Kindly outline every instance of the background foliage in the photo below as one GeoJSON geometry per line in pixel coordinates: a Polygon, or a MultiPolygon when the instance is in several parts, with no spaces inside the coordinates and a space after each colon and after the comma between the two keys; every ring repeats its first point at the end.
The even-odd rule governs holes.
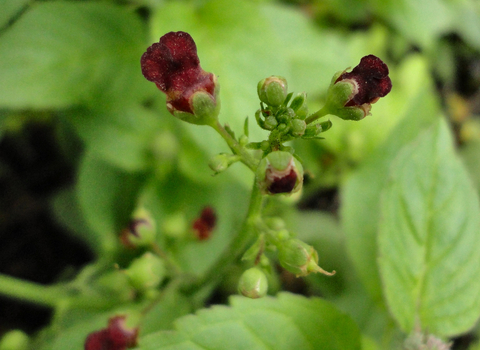
{"type": "MultiPolygon", "coordinates": [[[[232,278],[197,301],[170,290],[145,319],[139,349],[212,349],[230,340],[232,349],[258,349],[271,348],[376,349],[397,348],[406,336],[418,328],[445,339],[468,333],[475,339],[479,330],[473,326],[480,315],[479,249],[480,115],[480,5],[475,0],[360,0],[263,1],[217,0],[191,1],[136,0],[118,1],[52,1],[4,0],[0,5],[0,144],[9,145],[12,139],[25,140],[31,127],[47,130],[62,161],[66,162],[72,178],[45,195],[49,213],[66,233],[85,243],[94,256],[82,273],[128,261],[116,238],[139,204],[151,211],[158,225],[159,245],[170,248],[183,269],[199,275],[215,261],[244,217],[252,175],[239,164],[213,178],[207,164],[209,157],[228,149],[211,129],[178,122],[166,110],[164,96],[141,76],[139,60],[145,49],[167,31],[188,31],[196,41],[203,69],[220,77],[222,108],[220,119],[239,134],[246,116],[251,118],[250,139],[257,142],[267,135],[253,125],[253,114],[257,108],[256,83],[271,74],[286,76],[292,91],[308,91],[310,110],[320,107],[333,73],[356,65],[366,54],[375,54],[389,63],[393,92],[373,106],[372,115],[358,123],[332,119],[334,126],[323,139],[294,144],[309,175],[301,198],[273,201],[266,212],[283,215],[299,237],[318,248],[322,267],[337,270],[336,277],[310,276],[300,283],[284,276],[279,287],[270,289],[273,296],[279,288],[317,296],[310,298],[283,293],[256,302],[233,296],[227,305],[202,310],[209,300],[221,302],[234,291],[239,267],[232,267],[232,278]],[[219,225],[210,241],[173,243],[206,204],[218,212],[219,225]],[[318,331],[328,327],[328,336],[318,331]],[[195,315],[183,316],[199,309],[195,315]]],[[[65,306],[55,309],[50,325],[32,339],[35,349],[81,348],[86,335],[105,326],[109,316],[126,311],[139,314],[144,305],[134,303],[107,279],[95,282],[95,293],[103,282],[103,293],[114,293],[117,304],[94,310],[65,306]]],[[[7,194],[11,190],[9,178],[17,176],[17,162],[3,145],[0,162],[0,177],[7,194]]],[[[64,271],[55,275],[56,281],[72,281],[75,273],[64,271]]],[[[460,339],[454,345],[457,349],[476,348],[460,339]]],[[[3,218],[2,231],[9,231],[8,220],[3,218]]]]}

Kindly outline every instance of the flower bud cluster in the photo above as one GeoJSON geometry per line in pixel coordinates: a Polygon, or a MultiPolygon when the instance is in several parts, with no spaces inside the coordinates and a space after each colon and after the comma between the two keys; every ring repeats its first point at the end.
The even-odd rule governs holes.
{"type": "Polygon", "coordinates": [[[268,142],[249,144],[250,148],[262,149],[266,153],[272,150],[281,149],[281,144],[295,138],[312,138],[329,128],[326,123],[320,127],[314,126],[307,126],[305,119],[308,114],[307,97],[305,92],[299,93],[294,97],[292,93],[288,93],[288,84],[285,78],[278,76],[272,76],[259,81],[257,88],[258,96],[261,102],[261,108],[256,112],[255,117],[258,124],[261,128],[271,131],[271,135],[268,142]]]}

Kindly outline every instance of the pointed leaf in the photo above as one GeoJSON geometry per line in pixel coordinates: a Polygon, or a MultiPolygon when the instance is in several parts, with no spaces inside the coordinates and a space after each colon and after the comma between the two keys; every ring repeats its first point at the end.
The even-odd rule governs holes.
{"type": "Polygon", "coordinates": [[[310,349],[339,350],[360,349],[360,335],[356,326],[350,318],[336,309],[333,305],[321,299],[315,298],[310,299],[282,292],[277,298],[268,297],[255,300],[237,296],[231,298],[231,307],[217,306],[199,311],[194,315],[187,316],[177,320],[175,332],[160,332],[149,335],[140,339],[140,350],[154,350],[175,349],[190,350],[221,349],[249,349],[253,350],[268,349],[310,349]]]}
{"type": "MultiPolygon", "coordinates": [[[[394,89],[405,89],[411,93],[402,97],[401,102],[397,107],[401,109],[403,115],[400,122],[392,130],[384,143],[366,158],[363,164],[348,180],[342,189],[342,220],[346,237],[347,249],[361,280],[371,295],[378,301],[382,300],[381,284],[377,266],[377,247],[376,240],[378,228],[380,201],[380,194],[387,180],[388,171],[391,161],[402,147],[413,139],[426,127],[438,118],[439,107],[432,91],[425,62],[418,57],[410,61],[405,62],[398,79],[394,80],[394,89]]],[[[388,118],[388,113],[383,117],[388,118]]]]}
{"type": "Polygon", "coordinates": [[[379,229],[379,263],[381,276],[384,283],[387,302],[393,315],[405,332],[409,332],[419,326],[424,330],[440,336],[451,336],[470,330],[480,315],[480,255],[477,250],[480,245],[480,211],[478,197],[462,164],[455,153],[453,143],[446,122],[442,120],[411,143],[404,147],[390,170],[391,178],[383,193],[381,209],[382,220],[379,229]]]}

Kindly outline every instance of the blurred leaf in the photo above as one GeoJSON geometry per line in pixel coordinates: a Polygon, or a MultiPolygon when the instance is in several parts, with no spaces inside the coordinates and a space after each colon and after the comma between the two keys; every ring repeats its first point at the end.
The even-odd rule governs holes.
{"type": "Polygon", "coordinates": [[[20,19],[0,37],[0,75],[2,79],[0,86],[0,106],[10,108],[57,108],[85,102],[96,105],[100,101],[116,101],[137,100],[145,95],[145,89],[148,85],[140,74],[139,61],[141,55],[144,35],[141,23],[135,14],[127,9],[102,2],[53,2],[35,2],[20,19]]]}
{"type": "Polygon", "coordinates": [[[89,244],[89,247],[99,253],[98,249],[101,248],[102,241],[98,235],[93,234],[91,230],[88,226],[85,221],[78,203],[78,200],[76,194],[73,189],[60,191],[54,198],[53,203],[53,208],[57,220],[72,233],[89,244]]]}
{"type": "Polygon", "coordinates": [[[142,181],[142,176],[139,174],[129,174],[111,165],[100,159],[94,154],[90,152],[85,154],[79,169],[77,188],[77,193],[79,204],[86,221],[91,229],[93,234],[97,236],[98,241],[102,243],[98,248],[104,251],[109,251],[117,245],[118,237],[120,231],[128,222],[131,213],[136,203],[136,196],[142,181]]]}
{"type": "Polygon", "coordinates": [[[461,148],[460,153],[466,167],[475,186],[480,194],[480,140],[475,141],[471,141],[467,143],[461,148]]]}
{"type": "Polygon", "coordinates": [[[1,4],[0,19],[0,30],[5,29],[4,27],[8,25],[10,21],[14,19],[28,4],[32,0],[3,0],[1,4]]]}
{"type": "Polygon", "coordinates": [[[348,178],[342,190],[342,205],[341,209],[342,221],[346,236],[347,249],[361,280],[375,300],[381,302],[381,284],[376,262],[377,252],[376,240],[378,227],[381,191],[387,181],[388,170],[392,160],[400,149],[414,138],[426,127],[438,118],[439,107],[432,89],[424,61],[418,55],[405,62],[400,71],[405,73],[400,79],[393,82],[393,90],[397,86],[410,92],[396,102],[392,107],[397,106],[402,114],[401,120],[386,138],[385,142],[368,156],[360,168],[348,178]]]}
{"type": "Polygon", "coordinates": [[[435,41],[439,39],[440,35],[444,34],[450,30],[452,17],[444,1],[440,0],[369,0],[373,7],[373,11],[382,17],[398,31],[406,37],[413,43],[420,46],[425,49],[433,49],[435,45],[435,41]]]}
{"type": "Polygon", "coordinates": [[[453,26],[466,42],[478,50],[480,50],[480,37],[478,34],[480,31],[480,7],[478,1],[474,0],[445,0],[449,6],[449,10],[452,14],[453,20],[453,26]]]}
{"type": "Polygon", "coordinates": [[[161,118],[149,111],[137,105],[127,105],[121,104],[114,108],[98,110],[93,110],[84,108],[68,111],[63,116],[72,124],[85,143],[88,149],[102,159],[122,169],[129,171],[136,171],[145,169],[152,160],[152,150],[155,138],[161,129],[161,118]]]}
{"type": "Polygon", "coordinates": [[[166,289],[162,297],[149,311],[142,320],[141,333],[143,336],[161,330],[173,329],[173,322],[180,317],[186,315],[192,311],[191,300],[173,290],[166,289]]]}
{"type": "MultiPolygon", "coordinates": [[[[186,271],[198,275],[204,272],[215,260],[221,254],[233,235],[240,229],[242,220],[246,214],[248,202],[249,191],[225,177],[210,177],[210,181],[200,182],[193,181],[177,173],[172,173],[170,177],[161,182],[152,182],[145,187],[141,195],[141,203],[151,211],[157,223],[163,223],[172,215],[180,213],[187,219],[188,225],[184,234],[190,238],[175,250],[177,260],[186,271]],[[194,239],[191,225],[205,206],[211,206],[217,214],[217,223],[210,239],[200,242],[194,239]]],[[[165,239],[163,235],[159,235],[159,239],[165,239]]],[[[249,179],[253,183],[253,175],[249,179]]]]}
{"type": "Polygon", "coordinates": [[[444,119],[403,148],[390,169],[390,179],[383,193],[381,204],[382,219],[379,228],[379,265],[387,302],[391,312],[405,332],[409,333],[418,327],[438,336],[454,336],[468,331],[480,316],[480,281],[477,277],[480,273],[480,256],[477,251],[480,244],[480,214],[479,199],[472,187],[466,171],[455,153],[453,141],[444,119]]]}
{"type": "Polygon", "coordinates": [[[266,349],[316,349],[334,350],[360,349],[360,333],[351,319],[337,310],[332,305],[321,299],[315,298],[308,299],[303,297],[285,293],[281,293],[277,298],[267,297],[255,300],[237,296],[230,298],[231,307],[217,306],[199,311],[195,314],[181,318],[175,322],[176,332],[162,332],[154,333],[140,339],[140,345],[138,349],[145,350],[176,349],[266,349]]]}

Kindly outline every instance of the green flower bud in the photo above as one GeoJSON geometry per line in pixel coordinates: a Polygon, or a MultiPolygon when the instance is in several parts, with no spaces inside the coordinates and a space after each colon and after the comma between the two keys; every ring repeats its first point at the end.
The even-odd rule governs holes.
{"type": "Polygon", "coordinates": [[[314,138],[318,136],[319,134],[328,130],[332,127],[332,123],[329,119],[328,121],[319,123],[313,124],[308,125],[302,138],[306,139],[310,138],[314,138]]]}
{"type": "Polygon", "coordinates": [[[235,162],[240,160],[239,156],[224,153],[220,153],[220,154],[213,156],[210,160],[208,166],[217,174],[226,170],[229,166],[235,162]]]}
{"type": "Polygon", "coordinates": [[[289,194],[297,192],[301,189],[303,182],[303,168],[301,164],[291,153],[283,151],[275,151],[270,153],[261,160],[257,169],[256,178],[257,183],[263,194],[275,194],[282,193],[289,194]]]}
{"type": "Polygon", "coordinates": [[[0,350],[27,350],[29,343],[29,336],[20,330],[13,330],[4,334],[0,342],[0,350]]]}
{"type": "Polygon", "coordinates": [[[273,130],[278,124],[278,123],[277,119],[273,116],[268,116],[270,117],[265,118],[265,120],[264,124],[265,128],[269,130],[273,130]]]}
{"type": "Polygon", "coordinates": [[[307,127],[305,121],[300,119],[295,119],[291,121],[292,125],[292,129],[291,132],[293,136],[298,137],[303,136],[307,127]]]}
{"type": "Polygon", "coordinates": [[[278,76],[272,76],[262,80],[258,83],[257,90],[259,98],[262,102],[269,106],[277,107],[281,105],[285,100],[288,91],[288,87],[286,79],[282,77],[278,76]]]}
{"type": "Polygon", "coordinates": [[[149,252],[136,259],[135,259],[125,271],[131,285],[138,291],[143,292],[157,287],[164,280],[166,272],[164,261],[155,255],[149,252]]]}
{"type": "Polygon", "coordinates": [[[156,235],[156,225],[155,221],[149,212],[144,208],[140,207],[133,213],[132,218],[127,228],[123,230],[121,234],[120,239],[123,245],[128,248],[134,248],[142,246],[146,246],[150,245],[155,241],[156,235]]]}
{"type": "Polygon", "coordinates": [[[297,94],[297,95],[292,101],[290,105],[290,108],[292,108],[296,114],[298,118],[303,119],[301,120],[305,119],[308,114],[308,108],[306,99],[307,97],[305,92],[304,92],[297,94]]]}
{"type": "Polygon", "coordinates": [[[317,265],[318,261],[318,255],[314,248],[298,239],[289,239],[278,244],[277,248],[279,261],[282,267],[298,276],[306,276],[313,272],[319,272],[330,276],[336,273],[334,272],[330,273],[324,270],[317,265]]]}
{"type": "Polygon", "coordinates": [[[263,297],[267,294],[268,288],[268,283],[266,275],[258,268],[254,267],[247,270],[241,275],[238,286],[238,291],[243,295],[249,298],[255,299],[263,297]]]}

